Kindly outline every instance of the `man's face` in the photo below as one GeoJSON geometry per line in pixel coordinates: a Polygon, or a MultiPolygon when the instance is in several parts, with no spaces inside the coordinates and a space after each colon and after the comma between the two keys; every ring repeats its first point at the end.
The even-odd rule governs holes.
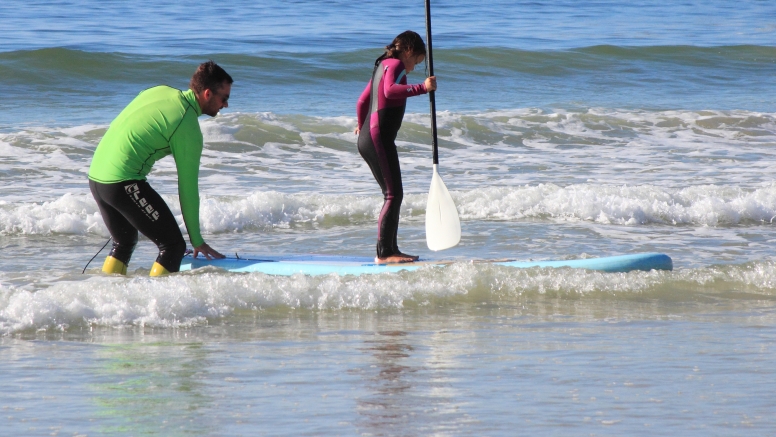
{"type": "Polygon", "coordinates": [[[216,116],[222,108],[228,107],[228,100],[230,96],[231,88],[231,84],[223,83],[220,87],[215,90],[207,89],[204,91],[202,95],[204,103],[202,106],[202,113],[211,116],[216,116]]]}

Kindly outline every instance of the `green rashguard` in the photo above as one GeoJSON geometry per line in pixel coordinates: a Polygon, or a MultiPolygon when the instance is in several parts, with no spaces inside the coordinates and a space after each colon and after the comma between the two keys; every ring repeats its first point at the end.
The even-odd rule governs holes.
{"type": "Polygon", "coordinates": [[[89,179],[99,183],[108,184],[132,180],[144,180],[156,161],[172,153],[176,164],[178,176],[178,189],[181,208],[192,246],[197,248],[204,243],[199,226],[199,209],[198,176],[203,145],[203,137],[197,119],[202,113],[193,91],[189,90],[184,92],[167,86],[157,86],[141,92],[113,121],[96,149],[88,174],[89,179]]]}

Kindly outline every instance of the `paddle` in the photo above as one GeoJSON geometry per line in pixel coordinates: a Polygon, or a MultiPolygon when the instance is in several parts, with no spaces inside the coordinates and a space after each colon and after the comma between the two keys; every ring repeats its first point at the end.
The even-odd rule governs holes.
{"type": "MultiPolygon", "coordinates": [[[[460,222],[457,209],[444,183],[438,173],[438,148],[435,103],[435,91],[429,91],[433,156],[433,171],[426,210],[426,238],[429,249],[436,251],[453,247],[459,243],[461,234],[460,222]]],[[[432,37],[430,15],[430,0],[425,0],[426,18],[427,63],[429,76],[433,76],[432,37]]]]}

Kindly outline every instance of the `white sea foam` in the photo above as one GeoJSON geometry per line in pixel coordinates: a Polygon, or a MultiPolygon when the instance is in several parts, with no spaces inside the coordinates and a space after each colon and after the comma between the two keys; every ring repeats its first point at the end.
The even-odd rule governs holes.
{"type": "MultiPolygon", "coordinates": [[[[520,255],[558,257],[583,253],[614,254],[640,250],[668,252],[678,266],[767,260],[772,254],[772,223],[776,214],[776,115],[741,111],[641,111],[601,109],[549,111],[530,109],[479,113],[440,113],[440,171],[460,212],[465,240],[455,255],[483,258],[520,255]],[[563,226],[545,226],[540,223],[565,222],[563,226]]],[[[197,277],[171,280],[186,299],[196,302],[178,317],[156,315],[141,302],[166,291],[135,278],[114,282],[106,278],[60,280],[59,275],[82,267],[97,249],[95,236],[109,235],[88,189],[85,172],[105,126],[83,126],[65,129],[41,128],[0,135],[0,170],[4,177],[0,205],[0,237],[19,257],[18,262],[6,261],[0,270],[3,299],[54,299],[52,306],[34,303],[30,313],[4,303],[2,319],[6,332],[90,321],[108,325],[150,323],[165,326],[200,323],[242,307],[226,295],[238,288],[237,297],[255,305],[298,305],[302,308],[335,308],[334,301],[357,308],[394,307],[403,301],[420,302],[418,296],[388,292],[366,279],[357,291],[341,291],[362,283],[265,280],[266,296],[226,274],[208,280],[226,287],[223,296],[197,277]],[[141,296],[139,301],[116,297],[103,291],[116,283],[141,296]],[[317,290],[325,282],[333,291],[324,300],[317,290]],[[82,309],[69,296],[93,302],[82,309]],[[110,298],[120,302],[121,309],[109,309],[110,298]],[[186,286],[205,289],[195,296],[186,286]],[[47,265],[40,264],[41,256],[50,257],[47,265]]],[[[357,152],[353,117],[322,118],[263,113],[226,115],[202,121],[206,142],[200,175],[202,231],[207,235],[224,234],[221,246],[241,251],[293,242],[293,253],[369,251],[383,198],[373,176],[357,152]]],[[[523,277],[501,272],[492,279],[480,270],[454,283],[421,275],[409,280],[400,275],[385,281],[403,290],[433,289],[440,296],[449,291],[464,297],[482,292],[467,281],[490,284],[483,288],[503,290],[506,297],[546,290],[588,290],[649,290],[651,279],[625,280],[612,276],[576,273],[523,277]]],[[[400,245],[415,250],[423,247],[422,227],[431,172],[427,115],[408,114],[398,137],[405,195],[402,211],[400,245]]],[[[174,160],[160,159],[148,179],[171,207],[185,235],[178,199],[174,160]]],[[[732,289],[766,290],[773,281],[771,265],[725,271],[732,289]]],[[[684,278],[700,289],[721,281],[701,268],[697,277],[684,278]]],[[[140,245],[137,262],[151,260],[156,248],[140,245]]],[[[681,288],[683,279],[668,286],[681,288]]]]}
{"type": "Polygon", "coordinates": [[[30,203],[23,203],[17,202],[0,205],[0,234],[7,235],[19,234],[32,235],[42,235],[54,233],[73,234],[81,234],[93,232],[108,235],[95,202],[90,196],[66,194],[60,198],[50,202],[30,203]]]}
{"type": "MultiPolygon", "coordinates": [[[[547,111],[529,108],[479,113],[439,112],[440,172],[449,189],[463,191],[501,187],[552,185],[567,187],[589,183],[597,185],[657,186],[677,189],[712,185],[757,189],[773,181],[776,168],[776,114],[741,111],[657,111],[601,109],[547,111]]],[[[203,154],[200,184],[203,194],[220,195],[260,190],[299,193],[379,195],[379,189],[357,149],[354,117],[313,117],[267,113],[235,113],[201,121],[206,144],[203,154]]],[[[4,201],[26,200],[50,201],[67,193],[88,192],[85,175],[104,126],[81,126],[63,129],[37,128],[0,136],[0,170],[5,174],[4,201]]],[[[405,194],[426,193],[431,175],[429,121],[427,114],[407,114],[397,140],[405,194]]],[[[176,194],[176,167],[171,157],[159,161],[148,178],[160,193],[176,194]]]]}
{"type": "Polygon", "coordinates": [[[29,329],[63,329],[75,325],[118,325],[187,326],[203,323],[206,319],[227,316],[240,309],[254,309],[281,306],[305,309],[361,308],[366,309],[401,307],[403,301],[422,289],[429,293],[446,293],[465,292],[460,286],[451,289],[445,284],[424,288],[428,283],[409,280],[402,275],[383,275],[379,278],[371,277],[341,277],[334,275],[323,277],[311,277],[300,275],[289,277],[272,277],[261,274],[239,275],[220,273],[181,274],[161,279],[151,279],[140,273],[138,277],[125,278],[93,277],[85,281],[58,283],[51,287],[33,292],[12,287],[0,288],[0,334],[29,329]]]}
{"type": "Polygon", "coordinates": [[[527,217],[593,221],[608,224],[634,225],[651,223],[707,225],[711,226],[771,222],[776,214],[776,183],[754,190],[746,190],[713,186],[700,186],[677,190],[653,186],[599,186],[584,184],[564,187],[553,185],[528,186],[520,188],[491,188],[460,193],[455,196],[461,216],[466,219],[492,219],[513,220],[527,217]]]}
{"type": "Polygon", "coordinates": [[[696,289],[707,295],[719,294],[735,301],[738,292],[745,301],[753,293],[767,297],[776,294],[776,265],[770,261],[736,266],[683,269],[672,272],[638,272],[615,274],[569,269],[517,269],[479,264],[462,263],[444,267],[427,267],[415,272],[358,276],[332,275],[313,277],[298,274],[290,277],[275,277],[262,274],[233,274],[213,269],[179,274],[161,278],[148,278],[143,270],[128,277],[93,276],[77,281],[60,281],[49,287],[33,291],[0,284],[0,335],[27,330],[61,330],[74,327],[105,326],[117,327],[128,326],[183,327],[204,324],[208,320],[231,316],[237,311],[284,307],[308,310],[354,309],[363,310],[386,309],[428,305],[433,301],[451,299],[467,302],[518,302],[543,296],[577,299],[583,297],[626,299],[637,297],[692,299],[696,289]],[[669,297],[662,293],[667,287],[673,290],[669,297]]]}
{"type": "MultiPolygon", "coordinates": [[[[451,192],[463,221],[478,220],[518,221],[528,219],[586,221],[616,225],[638,225],[651,224],[719,226],[772,223],[776,215],[776,183],[755,190],[708,185],[677,189],[649,185],[641,186],[604,186],[585,184],[562,187],[550,184],[541,184],[536,186],[498,187],[451,192]]],[[[255,191],[242,196],[203,196],[200,209],[202,229],[206,233],[230,232],[307,223],[329,226],[375,221],[383,204],[380,196],[308,194],[289,194],[271,191],[255,191]]],[[[44,235],[54,233],[107,235],[95,203],[89,194],[66,194],[50,202],[10,202],[0,205],[0,234],[44,235]]],[[[402,212],[405,221],[425,214],[426,194],[405,195],[402,212]]],[[[176,196],[166,195],[165,199],[184,230],[182,217],[176,196]]]]}

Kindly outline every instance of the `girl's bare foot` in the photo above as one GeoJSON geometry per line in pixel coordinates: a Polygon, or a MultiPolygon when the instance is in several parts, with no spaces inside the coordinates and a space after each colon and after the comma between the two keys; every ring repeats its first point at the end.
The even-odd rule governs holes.
{"type": "Polygon", "coordinates": [[[378,264],[403,263],[413,262],[418,260],[420,257],[416,256],[399,253],[383,258],[375,258],[375,262],[378,264]]]}
{"type": "Polygon", "coordinates": [[[412,261],[417,261],[419,258],[419,256],[412,255],[401,253],[403,252],[400,252],[394,255],[398,256],[407,257],[408,257],[412,259],[412,261]]]}

